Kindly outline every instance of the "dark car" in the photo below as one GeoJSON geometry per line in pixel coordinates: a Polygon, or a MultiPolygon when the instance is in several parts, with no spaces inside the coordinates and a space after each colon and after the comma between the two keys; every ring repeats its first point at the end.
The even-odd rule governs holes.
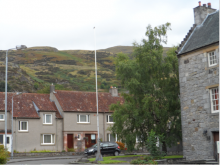
{"type": "MultiPolygon", "coordinates": [[[[118,156],[120,152],[120,148],[117,143],[111,142],[100,142],[100,147],[101,153],[102,155],[107,154],[115,154],[113,155],[118,156]]],[[[97,151],[97,144],[93,145],[92,147],[85,149],[84,154],[91,155],[96,155],[97,151]]]]}

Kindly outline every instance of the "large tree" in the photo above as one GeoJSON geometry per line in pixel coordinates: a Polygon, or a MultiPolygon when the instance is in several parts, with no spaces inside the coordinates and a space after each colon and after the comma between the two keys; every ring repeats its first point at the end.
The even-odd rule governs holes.
{"type": "Polygon", "coordinates": [[[175,53],[176,47],[171,48],[167,53],[166,57],[163,56],[163,48],[162,43],[167,43],[167,30],[170,30],[170,23],[166,23],[166,24],[153,28],[149,25],[146,32],[146,39],[143,39],[141,44],[134,43],[134,52],[132,57],[122,53],[118,54],[115,62],[116,66],[116,72],[117,78],[121,80],[121,84],[129,91],[129,94],[123,93],[122,95],[125,101],[124,104],[117,103],[111,105],[110,109],[114,111],[113,116],[115,123],[111,129],[114,134],[117,134],[117,137],[127,144],[128,150],[133,151],[137,136],[142,147],[148,137],[148,133],[152,129],[159,135],[164,133],[165,139],[163,143],[164,149],[166,152],[166,145],[170,146],[181,139],[181,131],[179,89],[178,61],[175,53]]]}

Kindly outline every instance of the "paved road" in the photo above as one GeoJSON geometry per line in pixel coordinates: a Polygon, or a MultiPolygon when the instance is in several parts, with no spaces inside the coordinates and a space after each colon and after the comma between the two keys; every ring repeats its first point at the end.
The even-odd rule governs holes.
{"type": "Polygon", "coordinates": [[[49,157],[35,158],[31,157],[33,158],[23,158],[15,159],[11,159],[6,163],[9,164],[69,164],[71,162],[75,161],[81,157],[83,156],[63,156],[61,157],[49,157]]]}

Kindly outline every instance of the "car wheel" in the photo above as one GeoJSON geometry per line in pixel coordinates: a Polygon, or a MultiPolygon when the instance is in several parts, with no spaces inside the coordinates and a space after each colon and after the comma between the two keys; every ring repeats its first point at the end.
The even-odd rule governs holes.
{"type": "Polygon", "coordinates": [[[116,150],[114,153],[115,156],[118,156],[119,154],[118,150],[117,152],[116,150]]]}

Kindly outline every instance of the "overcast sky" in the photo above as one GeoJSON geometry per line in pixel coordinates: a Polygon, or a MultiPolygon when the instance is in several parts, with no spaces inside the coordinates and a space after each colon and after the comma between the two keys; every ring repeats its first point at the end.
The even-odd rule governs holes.
{"type": "MultiPolygon", "coordinates": [[[[192,26],[194,22],[193,8],[198,6],[198,0],[0,0],[1,9],[0,10],[0,50],[4,50],[15,47],[17,45],[23,44],[28,47],[39,46],[48,46],[55,47],[60,50],[81,49],[94,50],[94,32],[93,27],[96,26],[96,49],[104,49],[110,47],[122,45],[123,46],[131,46],[134,41],[139,43],[145,37],[146,27],[150,24],[154,27],[170,21],[172,30],[168,32],[168,44],[163,46],[171,46],[179,44],[192,26]]],[[[211,3],[212,8],[219,10],[219,0],[210,0],[208,1],[200,1],[203,4],[211,3]]]]}

